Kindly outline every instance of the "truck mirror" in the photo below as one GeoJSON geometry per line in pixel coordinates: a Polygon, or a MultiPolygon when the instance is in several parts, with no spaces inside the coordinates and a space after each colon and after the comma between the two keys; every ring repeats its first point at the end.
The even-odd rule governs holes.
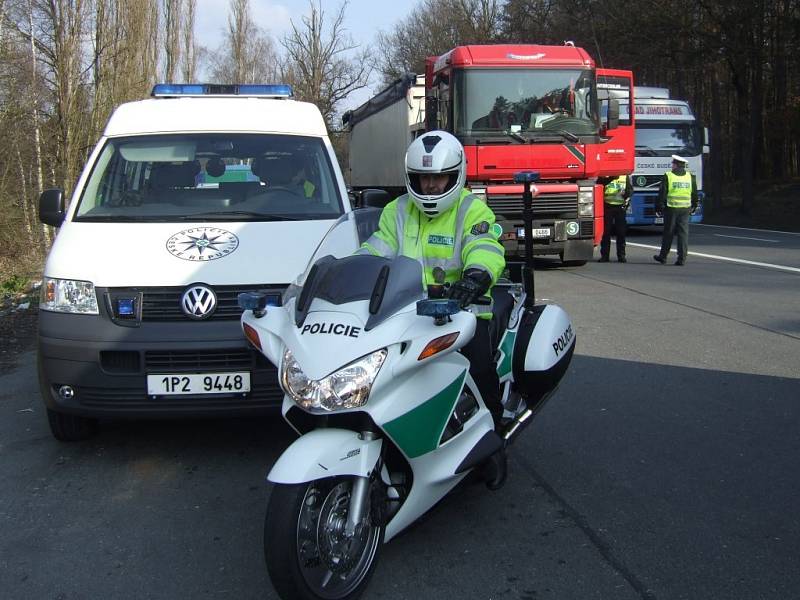
{"type": "Polygon", "coordinates": [[[385,190],[379,189],[366,189],[361,191],[361,206],[366,207],[370,207],[383,208],[391,199],[390,195],[385,190]]]}
{"type": "Polygon", "coordinates": [[[65,206],[63,190],[56,188],[44,190],[39,199],[39,218],[42,223],[56,227],[60,227],[63,222],[65,215],[65,206]]]}
{"type": "Polygon", "coordinates": [[[607,130],[616,129],[619,125],[619,103],[618,99],[614,98],[610,98],[608,106],[607,123],[607,130]]]}

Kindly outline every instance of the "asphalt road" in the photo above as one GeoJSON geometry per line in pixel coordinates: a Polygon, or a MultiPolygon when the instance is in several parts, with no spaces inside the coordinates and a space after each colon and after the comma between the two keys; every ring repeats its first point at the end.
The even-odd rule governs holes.
{"type": "MultiPolygon", "coordinates": [[[[480,485],[463,485],[419,523],[384,547],[378,569],[365,597],[380,599],[474,598],[479,599],[784,599],[800,597],[800,283],[800,235],[692,225],[689,261],[683,268],[652,261],[659,240],[653,231],[631,232],[627,263],[589,264],[582,268],[558,269],[543,259],[536,277],[537,296],[561,304],[571,314],[578,336],[576,354],[561,388],[512,449],[509,482],[501,492],[490,493],[480,485]]],[[[65,445],[51,439],[35,382],[32,353],[22,356],[17,369],[0,375],[0,599],[276,598],[263,568],[262,525],[269,488],[263,476],[293,436],[279,421],[109,422],[91,442],[65,445]]]]}

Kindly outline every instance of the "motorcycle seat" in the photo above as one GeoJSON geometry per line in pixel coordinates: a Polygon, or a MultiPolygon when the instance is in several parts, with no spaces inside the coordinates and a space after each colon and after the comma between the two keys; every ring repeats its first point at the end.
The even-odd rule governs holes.
{"type": "Polygon", "coordinates": [[[515,299],[502,287],[496,285],[491,292],[493,300],[493,315],[489,327],[491,345],[493,351],[498,348],[504,333],[508,326],[515,299]]]}

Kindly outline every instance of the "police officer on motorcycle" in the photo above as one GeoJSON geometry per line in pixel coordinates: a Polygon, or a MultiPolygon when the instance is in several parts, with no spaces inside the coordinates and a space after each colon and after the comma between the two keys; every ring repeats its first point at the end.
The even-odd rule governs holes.
{"type": "Polygon", "coordinates": [[[411,143],[406,153],[405,166],[407,193],[390,202],[382,211],[379,228],[362,246],[359,252],[388,257],[403,255],[418,260],[422,265],[426,285],[449,284],[448,296],[474,312],[478,318],[474,338],[461,350],[470,362],[470,372],[498,428],[503,412],[489,326],[492,315],[490,290],[505,268],[504,248],[498,241],[501,229],[488,205],[464,187],[466,179],[466,160],[463,147],[456,137],[445,131],[432,131],[422,135],[411,143]],[[487,296],[489,304],[473,305],[480,296],[487,296]]]}

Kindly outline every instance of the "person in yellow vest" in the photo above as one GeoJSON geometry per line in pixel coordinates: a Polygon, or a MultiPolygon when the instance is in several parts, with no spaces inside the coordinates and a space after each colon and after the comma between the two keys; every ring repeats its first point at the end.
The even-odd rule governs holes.
{"type": "Polygon", "coordinates": [[[430,131],[411,142],[405,157],[406,186],[407,192],[386,205],[381,214],[378,230],[367,239],[358,252],[391,258],[400,255],[416,259],[422,264],[424,285],[449,284],[448,296],[478,315],[475,336],[461,351],[470,361],[470,373],[494,419],[496,428],[500,428],[503,411],[497,372],[490,340],[491,305],[473,305],[478,298],[486,295],[491,302],[490,290],[505,269],[504,249],[498,240],[503,231],[488,205],[464,187],[466,179],[466,157],[461,143],[450,133],[443,131],[430,131]]]}
{"type": "Polygon", "coordinates": [[[609,262],[611,238],[612,232],[616,239],[616,251],[618,262],[626,263],[626,213],[633,187],[630,177],[625,174],[605,181],[604,194],[604,227],[600,247],[600,257],[598,262],[609,262]]]}
{"type": "Polygon", "coordinates": [[[312,171],[307,158],[301,160],[299,168],[292,177],[290,184],[292,188],[296,189],[298,194],[307,199],[313,199],[316,187],[312,180],[313,178],[312,171]]]}
{"type": "Polygon", "coordinates": [[[688,250],[688,226],[690,214],[696,210],[698,203],[698,197],[696,179],[687,169],[688,160],[677,155],[672,155],[672,169],[665,174],[659,188],[659,196],[656,207],[656,214],[664,213],[664,225],[660,253],[653,256],[654,260],[664,265],[671,248],[673,236],[677,233],[677,258],[675,265],[681,266],[685,264],[688,250]]]}

